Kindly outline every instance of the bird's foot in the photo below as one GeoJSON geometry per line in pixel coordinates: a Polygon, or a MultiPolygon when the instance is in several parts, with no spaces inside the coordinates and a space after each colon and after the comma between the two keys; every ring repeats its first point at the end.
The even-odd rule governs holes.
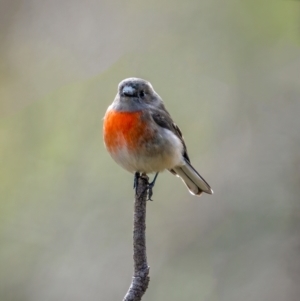
{"type": "Polygon", "coordinates": [[[135,194],[137,194],[138,184],[138,180],[140,176],[140,173],[139,172],[135,172],[134,179],[133,189],[135,189],[135,194]]]}
{"type": "Polygon", "coordinates": [[[144,192],[147,190],[148,191],[148,195],[147,200],[150,201],[154,201],[151,199],[153,195],[153,188],[155,184],[158,174],[158,172],[157,172],[154,177],[153,181],[150,184],[149,182],[144,192]]]}
{"type": "MultiPolygon", "coordinates": [[[[147,193],[147,200],[152,201],[154,201],[151,199],[153,195],[153,188],[155,184],[158,174],[159,173],[156,173],[152,182],[151,183],[147,183],[147,187],[145,189],[142,193],[148,192],[147,193]]],[[[134,181],[133,188],[135,189],[135,193],[137,196],[138,190],[138,181],[141,176],[146,175],[145,173],[140,174],[139,172],[136,172],[134,176],[134,181]]]]}

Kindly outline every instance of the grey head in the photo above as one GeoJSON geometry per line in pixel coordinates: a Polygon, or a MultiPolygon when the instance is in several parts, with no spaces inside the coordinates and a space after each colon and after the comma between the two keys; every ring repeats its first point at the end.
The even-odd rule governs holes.
{"type": "Polygon", "coordinates": [[[135,111],[142,110],[148,108],[163,108],[163,104],[161,99],[159,95],[155,92],[150,82],[143,79],[137,78],[127,78],[120,82],[118,86],[118,92],[112,105],[115,110],[122,111],[135,111]]]}

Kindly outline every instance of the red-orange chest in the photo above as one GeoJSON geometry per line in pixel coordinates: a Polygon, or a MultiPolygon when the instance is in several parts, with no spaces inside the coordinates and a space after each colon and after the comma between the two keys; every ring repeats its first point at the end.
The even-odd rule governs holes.
{"type": "Polygon", "coordinates": [[[104,141],[107,147],[110,152],[114,152],[121,148],[125,147],[130,150],[136,150],[141,147],[143,147],[143,143],[148,140],[152,138],[152,132],[150,128],[146,126],[146,121],[142,117],[142,111],[132,112],[122,112],[110,111],[105,114],[104,120],[104,141]]]}

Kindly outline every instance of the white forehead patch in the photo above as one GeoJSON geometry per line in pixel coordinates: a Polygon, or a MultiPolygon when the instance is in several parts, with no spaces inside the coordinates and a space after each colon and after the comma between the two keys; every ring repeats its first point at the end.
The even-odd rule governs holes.
{"type": "Polygon", "coordinates": [[[124,87],[122,93],[123,91],[123,93],[131,95],[135,93],[137,91],[131,86],[127,85],[125,86],[124,87]]]}

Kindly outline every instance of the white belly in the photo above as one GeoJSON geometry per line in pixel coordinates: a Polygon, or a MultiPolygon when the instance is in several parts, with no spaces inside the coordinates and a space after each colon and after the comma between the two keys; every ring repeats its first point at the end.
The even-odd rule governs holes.
{"type": "Polygon", "coordinates": [[[126,147],[119,148],[115,153],[111,153],[112,158],[120,165],[125,169],[130,172],[142,172],[147,173],[158,172],[162,171],[166,169],[171,169],[176,166],[184,165],[184,162],[182,154],[183,150],[183,146],[181,140],[173,133],[169,130],[165,129],[161,129],[157,135],[155,141],[150,142],[141,146],[138,150],[134,151],[130,150],[126,147]]]}

